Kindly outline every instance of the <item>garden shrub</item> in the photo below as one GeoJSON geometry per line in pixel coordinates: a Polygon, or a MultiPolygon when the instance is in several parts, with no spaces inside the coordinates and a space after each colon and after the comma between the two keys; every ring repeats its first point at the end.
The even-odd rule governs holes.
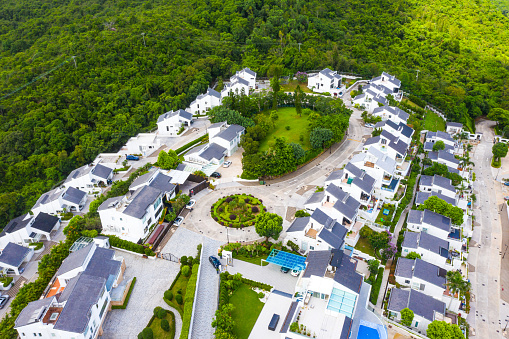
{"type": "Polygon", "coordinates": [[[116,236],[112,235],[106,235],[109,239],[110,243],[112,247],[115,247],[141,254],[145,254],[149,256],[153,256],[156,254],[151,250],[149,248],[147,252],[145,248],[143,245],[141,245],[125,240],[121,239],[116,236]]]}
{"type": "Polygon", "coordinates": [[[237,217],[238,216],[234,214],[230,214],[229,218],[231,219],[229,220],[235,220],[237,217]]]}
{"type": "Polygon", "coordinates": [[[168,290],[164,292],[164,297],[169,300],[171,301],[173,298],[173,292],[170,290],[168,290]]]}
{"type": "Polygon", "coordinates": [[[186,265],[189,263],[187,262],[188,260],[187,256],[182,256],[180,261],[181,263],[181,265],[186,265]]]}
{"type": "Polygon", "coordinates": [[[182,266],[181,271],[184,276],[187,277],[190,275],[190,267],[186,265],[184,266],[182,266]]]}
{"type": "Polygon", "coordinates": [[[251,212],[254,213],[258,213],[259,212],[259,208],[257,206],[253,206],[251,209],[251,212]]]}
{"type": "Polygon", "coordinates": [[[180,338],[183,339],[188,339],[189,335],[190,324],[193,310],[193,303],[196,291],[197,276],[199,269],[199,265],[193,265],[192,274],[188,282],[185,298],[184,310],[182,320],[182,328],[180,338]]]}
{"type": "Polygon", "coordinates": [[[264,293],[263,292],[259,292],[258,294],[258,298],[260,298],[260,299],[264,297],[264,293]]]}
{"type": "Polygon", "coordinates": [[[143,329],[142,334],[143,338],[146,339],[153,339],[154,335],[153,337],[153,330],[149,327],[145,327],[147,328],[143,329]]]}
{"type": "Polygon", "coordinates": [[[183,303],[183,299],[182,294],[177,294],[175,297],[176,302],[180,305],[184,304],[183,303]]]}
{"type": "Polygon", "coordinates": [[[162,319],[160,325],[162,329],[166,332],[169,332],[170,328],[170,326],[168,320],[164,319],[162,319]]]}
{"type": "Polygon", "coordinates": [[[163,319],[166,315],[166,310],[165,310],[161,307],[157,306],[159,307],[155,307],[153,311],[154,315],[155,316],[160,319],[163,319]]]}

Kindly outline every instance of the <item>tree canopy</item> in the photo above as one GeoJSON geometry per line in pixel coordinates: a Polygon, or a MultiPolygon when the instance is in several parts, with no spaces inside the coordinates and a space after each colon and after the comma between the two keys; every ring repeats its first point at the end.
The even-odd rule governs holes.
{"type": "Polygon", "coordinates": [[[506,143],[500,142],[495,144],[494,144],[492,148],[492,152],[495,159],[499,160],[507,155],[508,151],[508,146],[506,143]]]}
{"type": "Polygon", "coordinates": [[[457,325],[449,324],[444,321],[438,321],[436,320],[428,325],[426,333],[427,337],[431,339],[465,339],[461,330],[457,325]]]}
{"type": "Polygon", "coordinates": [[[414,313],[411,309],[407,308],[405,308],[400,311],[401,319],[401,323],[406,326],[411,326],[414,317],[414,313]]]}
{"type": "Polygon", "coordinates": [[[275,240],[279,238],[280,233],[283,231],[283,226],[282,228],[283,221],[282,217],[274,213],[262,212],[256,216],[255,223],[255,229],[258,235],[266,237],[267,241],[269,237],[275,240]]]}
{"type": "Polygon", "coordinates": [[[435,196],[430,196],[425,202],[418,207],[419,210],[427,209],[434,212],[450,218],[452,223],[456,225],[463,225],[464,214],[462,209],[458,207],[448,203],[442,199],[435,196]]]}

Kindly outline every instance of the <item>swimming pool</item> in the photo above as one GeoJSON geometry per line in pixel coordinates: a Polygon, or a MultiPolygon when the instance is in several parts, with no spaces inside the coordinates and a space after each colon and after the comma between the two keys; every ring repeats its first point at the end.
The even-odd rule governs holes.
{"type": "Polygon", "coordinates": [[[357,339],[380,339],[379,333],[376,329],[362,325],[361,325],[358,332],[357,339]]]}

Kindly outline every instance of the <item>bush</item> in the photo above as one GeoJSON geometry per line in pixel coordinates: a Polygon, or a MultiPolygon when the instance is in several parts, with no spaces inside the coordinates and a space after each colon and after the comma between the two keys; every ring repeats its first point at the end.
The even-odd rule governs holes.
{"type": "Polygon", "coordinates": [[[177,294],[175,297],[176,302],[180,305],[184,304],[183,303],[183,299],[182,294],[177,294]]]}
{"type": "Polygon", "coordinates": [[[256,206],[252,206],[251,211],[253,213],[257,213],[259,212],[259,208],[256,206]]]}
{"type": "Polygon", "coordinates": [[[34,248],[35,251],[40,249],[42,248],[44,244],[41,242],[37,242],[35,243],[29,243],[30,248],[31,247],[35,247],[34,248]]]}
{"type": "Polygon", "coordinates": [[[260,298],[260,299],[264,297],[264,293],[263,292],[259,292],[258,294],[258,298],[260,298]]]}
{"type": "Polygon", "coordinates": [[[155,254],[152,250],[146,251],[145,247],[142,245],[137,244],[126,240],[121,239],[116,236],[110,235],[106,235],[109,239],[110,243],[112,247],[115,247],[141,254],[145,254],[149,256],[154,256],[155,254]]]}
{"type": "Polygon", "coordinates": [[[182,328],[180,338],[183,339],[187,339],[189,336],[190,323],[191,321],[193,310],[193,303],[196,291],[197,277],[199,265],[193,265],[193,272],[188,282],[185,299],[184,310],[182,320],[182,328]]]}
{"type": "Polygon", "coordinates": [[[159,307],[155,307],[153,311],[154,315],[155,316],[160,319],[163,319],[166,315],[166,310],[165,310],[161,307],[157,306],[159,307]]]}
{"type": "Polygon", "coordinates": [[[382,267],[380,268],[379,268],[375,283],[373,284],[370,295],[370,302],[374,305],[376,305],[382,283],[384,268],[382,267]]]}
{"type": "Polygon", "coordinates": [[[187,265],[183,266],[182,265],[181,271],[184,276],[187,277],[190,275],[190,267],[187,265]]]}
{"type": "Polygon", "coordinates": [[[299,246],[293,242],[289,240],[287,243],[287,247],[288,245],[292,250],[293,251],[298,252],[299,250],[299,246]]]}
{"type": "Polygon", "coordinates": [[[173,292],[170,290],[168,290],[164,292],[164,297],[169,300],[171,301],[173,298],[173,292]]]}
{"type": "Polygon", "coordinates": [[[187,256],[182,256],[180,261],[181,265],[188,265],[188,260],[187,256]]]}
{"type": "Polygon", "coordinates": [[[238,216],[234,214],[230,214],[229,218],[231,219],[229,220],[235,220],[237,217],[238,216]]]}
{"type": "Polygon", "coordinates": [[[150,327],[146,327],[142,332],[143,339],[153,339],[154,335],[153,337],[153,331],[150,327]]]}
{"type": "Polygon", "coordinates": [[[290,126],[288,125],[286,126],[285,127],[286,130],[290,130],[290,126]]]}
{"type": "Polygon", "coordinates": [[[170,326],[168,320],[164,319],[162,319],[161,322],[160,327],[161,325],[161,327],[165,332],[169,332],[170,328],[170,326]]]}

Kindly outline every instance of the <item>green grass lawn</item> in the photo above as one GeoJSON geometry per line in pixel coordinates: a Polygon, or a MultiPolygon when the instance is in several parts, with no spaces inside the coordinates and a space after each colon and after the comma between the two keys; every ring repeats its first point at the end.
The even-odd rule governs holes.
{"type": "Polygon", "coordinates": [[[371,256],[376,257],[375,252],[373,248],[370,244],[368,239],[366,238],[359,238],[359,239],[355,247],[355,249],[356,249],[371,256]]]}
{"type": "Polygon", "coordinates": [[[256,292],[254,292],[247,284],[241,284],[241,285],[230,298],[230,302],[235,307],[232,313],[232,317],[234,322],[233,334],[239,339],[247,339],[264,305],[259,299],[256,292]]]}
{"type": "Polygon", "coordinates": [[[303,92],[308,93],[312,93],[312,91],[308,88],[306,83],[300,83],[296,80],[292,80],[287,84],[281,84],[281,87],[283,91],[288,92],[294,92],[298,84],[303,92]]]}
{"type": "Polygon", "coordinates": [[[173,293],[173,298],[170,302],[170,306],[174,307],[180,314],[182,317],[183,311],[183,306],[185,305],[179,305],[176,301],[175,296],[177,295],[177,291],[180,289],[182,292],[183,299],[185,297],[187,285],[189,278],[181,274],[171,290],[173,293]]]}
{"type": "Polygon", "coordinates": [[[171,327],[176,325],[175,324],[175,319],[174,321],[173,316],[171,313],[167,313],[165,319],[169,322],[170,326],[170,331],[168,332],[165,331],[161,328],[160,323],[162,319],[155,317],[150,326],[150,328],[152,328],[154,336],[153,338],[156,339],[165,339],[169,338],[172,339],[174,338],[175,330],[172,331],[171,327]],[[173,337],[170,336],[173,331],[173,337]]]}
{"type": "Polygon", "coordinates": [[[426,113],[424,119],[424,124],[423,129],[435,132],[438,131],[445,131],[446,129],[446,124],[445,120],[440,117],[436,114],[430,111],[426,111],[426,113]]]}
{"type": "MultiPolygon", "coordinates": [[[[296,109],[293,107],[287,107],[277,109],[278,119],[275,123],[275,127],[269,131],[267,136],[260,144],[260,151],[267,151],[271,145],[273,145],[275,137],[284,137],[289,142],[293,142],[301,145],[306,150],[310,149],[311,147],[309,139],[309,132],[307,128],[309,124],[306,115],[301,117],[296,113],[296,109]],[[299,141],[300,135],[304,135],[304,142],[299,141]],[[290,126],[290,130],[286,130],[286,126],[290,126]]],[[[259,114],[270,115],[270,111],[266,111],[259,114]]]]}
{"type": "Polygon", "coordinates": [[[382,206],[382,207],[377,217],[375,222],[381,224],[383,224],[383,222],[388,220],[391,221],[395,210],[395,206],[393,205],[388,205],[389,204],[382,206]],[[389,210],[389,214],[387,215],[383,215],[384,208],[389,210]],[[381,220],[383,217],[384,221],[381,220]]]}
{"type": "Polygon", "coordinates": [[[403,103],[407,104],[416,108],[423,108],[419,106],[418,105],[411,101],[406,98],[403,98],[402,101],[403,103]]]}
{"type": "MultiPolygon", "coordinates": [[[[234,259],[236,259],[250,263],[258,265],[260,265],[261,261],[261,259],[266,259],[267,255],[258,255],[260,256],[255,255],[252,257],[240,255],[234,255],[234,259]]],[[[262,266],[267,266],[268,264],[267,262],[263,262],[262,266]]]]}

